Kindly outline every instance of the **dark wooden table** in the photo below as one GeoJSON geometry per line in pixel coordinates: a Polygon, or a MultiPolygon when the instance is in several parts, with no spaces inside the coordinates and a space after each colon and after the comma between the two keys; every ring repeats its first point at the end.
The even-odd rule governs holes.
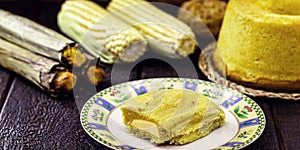
{"type": "MultiPolygon", "coordinates": [[[[67,97],[53,98],[25,79],[4,68],[0,67],[0,107],[1,111],[0,118],[0,148],[3,149],[108,149],[91,138],[82,128],[80,122],[80,111],[77,106],[73,96],[67,97]]],[[[250,150],[263,149],[275,150],[279,149],[300,150],[300,103],[295,101],[261,98],[253,98],[262,108],[266,116],[267,122],[265,130],[259,139],[244,149],[250,150]]],[[[60,32],[56,24],[56,16],[62,2],[51,0],[34,0],[30,1],[22,0],[0,0],[0,8],[30,18],[41,24],[60,32]]],[[[159,77],[178,77],[176,71],[169,66],[166,62],[155,59],[150,59],[138,63],[130,73],[130,80],[134,80],[159,77]]],[[[183,77],[207,80],[198,68],[197,63],[200,50],[197,50],[195,54],[191,55],[190,58],[193,62],[197,71],[197,76],[192,76],[187,70],[183,77]]],[[[97,89],[100,90],[112,86],[110,77],[112,66],[106,65],[106,69],[107,77],[97,89]]],[[[117,71],[119,77],[117,83],[126,82],[128,79],[125,71],[121,69],[117,71]]],[[[86,92],[85,97],[90,97],[93,93],[86,92]]]]}

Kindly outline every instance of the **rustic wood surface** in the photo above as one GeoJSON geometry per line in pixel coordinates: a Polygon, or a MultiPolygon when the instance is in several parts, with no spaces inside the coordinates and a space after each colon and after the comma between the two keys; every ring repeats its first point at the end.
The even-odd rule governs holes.
{"type": "MultiPolygon", "coordinates": [[[[0,106],[1,110],[0,119],[0,149],[109,149],[95,141],[85,132],[81,126],[78,106],[75,101],[73,96],[53,98],[25,79],[1,67],[0,68],[0,106]]],[[[267,121],[266,128],[261,137],[253,143],[244,149],[249,150],[263,149],[272,150],[295,150],[300,149],[300,103],[293,101],[285,101],[277,99],[253,98],[262,108],[266,116],[267,121]]],[[[20,0],[0,0],[0,9],[7,10],[34,20],[42,24],[59,32],[56,22],[56,15],[61,5],[62,1],[58,0],[36,0],[32,1],[20,0]]],[[[114,80],[113,84],[121,83],[130,80],[134,80],[157,77],[175,77],[179,76],[175,69],[165,62],[157,59],[150,59],[138,63],[133,69],[128,77],[125,64],[124,70],[120,69],[115,72],[119,77],[114,80]]],[[[199,49],[195,54],[190,57],[194,64],[197,72],[196,76],[187,69],[183,67],[184,73],[180,74],[180,77],[186,77],[207,80],[196,66],[198,61],[199,49]]],[[[111,74],[112,66],[105,66],[107,77],[100,86],[97,87],[97,91],[111,86],[111,74]]],[[[91,97],[93,93],[86,93],[85,98],[91,97]]],[[[108,4],[105,0],[103,5],[108,4]]]]}

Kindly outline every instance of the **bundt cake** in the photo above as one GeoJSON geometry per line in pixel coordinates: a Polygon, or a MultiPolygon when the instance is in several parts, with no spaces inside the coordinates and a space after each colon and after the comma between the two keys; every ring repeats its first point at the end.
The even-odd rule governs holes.
{"type": "Polygon", "coordinates": [[[274,0],[249,0],[245,1],[239,0],[230,0],[227,7],[220,33],[218,41],[218,47],[214,53],[214,59],[216,63],[224,63],[225,65],[226,75],[230,80],[253,87],[267,90],[286,91],[300,91],[300,4],[300,0],[286,0],[282,1],[274,0]]]}

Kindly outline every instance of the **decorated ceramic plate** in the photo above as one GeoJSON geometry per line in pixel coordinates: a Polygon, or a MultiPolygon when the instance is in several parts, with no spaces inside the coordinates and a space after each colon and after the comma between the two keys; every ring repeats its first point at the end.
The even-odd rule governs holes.
{"type": "Polygon", "coordinates": [[[101,91],[95,95],[85,103],[81,112],[81,123],[86,132],[97,141],[111,148],[116,149],[183,149],[187,150],[200,147],[203,149],[239,149],[248,145],[257,139],[262,133],[265,127],[266,120],[263,112],[259,105],[246,96],[234,90],[222,87],[214,83],[194,79],[176,78],[155,78],[153,79],[139,80],[116,85],[101,91]],[[164,89],[186,89],[201,93],[220,106],[224,110],[226,117],[226,123],[219,128],[213,131],[208,135],[193,142],[185,145],[156,145],[151,143],[147,140],[140,139],[129,134],[127,128],[122,122],[122,115],[120,108],[123,102],[131,98],[151,91],[152,92],[164,89]]]}

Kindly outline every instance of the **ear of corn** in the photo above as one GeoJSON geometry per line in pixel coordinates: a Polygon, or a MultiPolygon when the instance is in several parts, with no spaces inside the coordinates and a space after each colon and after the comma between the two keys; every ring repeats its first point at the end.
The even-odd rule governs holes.
{"type": "Polygon", "coordinates": [[[195,39],[195,36],[191,29],[185,24],[174,17],[166,13],[149,3],[143,0],[112,0],[108,6],[107,9],[117,16],[125,21],[130,24],[136,27],[145,36],[149,43],[150,47],[151,47],[158,52],[164,54],[169,57],[174,58],[184,57],[194,52],[195,47],[197,43],[195,39]]]}
{"type": "Polygon", "coordinates": [[[79,1],[73,0],[75,1],[69,0],[64,3],[58,15],[58,24],[61,30],[66,34],[77,41],[89,52],[96,57],[100,57],[100,61],[107,63],[113,63],[118,56],[121,61],[128,62],[134,61],[137,59],[145,52],[146,48],[146,41],[140,33],[134,28],[130,26],[114,16],[109,14],[105,9],[99,6],[95,3],[91,1],[83,0],[79,1]]]}
{"type": "Polygon", "coordinates": [[[77,48],[77,44],[73,41],[70,40],[54,31],[36,23],[26,18],[12,14],[12,13],[2,10],[0,10],[0,37],[4,38],[4,39],[21,46],[33,52],[59,61],[64,64],[68,65],[81,66],[85,62],[85,58],[81,52],[77,48]]]}

